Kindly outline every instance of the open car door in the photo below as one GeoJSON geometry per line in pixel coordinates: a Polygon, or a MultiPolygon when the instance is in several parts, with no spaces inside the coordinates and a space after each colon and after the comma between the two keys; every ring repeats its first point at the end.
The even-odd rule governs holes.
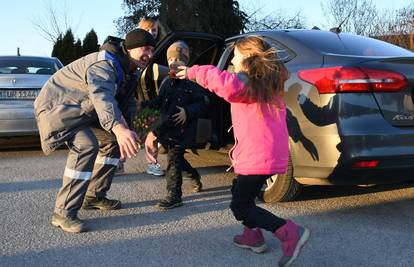
{"type": "MultiPolygon", "coordinates": [[[[168,74],[168,65],[166,56],[166,52],[169,46],[176,41],[181,40],[186,42],[190,48],[190,58],[188,66],[197,65],[217,65],[218,62],[224,49],[224,38],[214,34],[194,32],[171,32],[159,43],[154,52],[153,57],[150,62],[141,72],[138,82],[137,94],[138,100],[144,100],[151,99],[157,95],[161,84],[163,80],[168,74]]],[[[199,123],[199,127],[198,132],[209,135],[206,139],[218,139],[216,132],[222,130],[216,128],[220,126],[221,114],[221,106],[223,101],[218,100],[218,97],[212,94],[209,94],[212,112],[209,115],[210,124],[203,122],[199,123]]]]}

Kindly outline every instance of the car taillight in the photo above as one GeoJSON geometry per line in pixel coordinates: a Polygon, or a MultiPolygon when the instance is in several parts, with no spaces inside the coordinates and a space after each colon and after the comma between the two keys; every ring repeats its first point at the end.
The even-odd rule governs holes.
{"type": "Polygon", "coordinates": [[[298,74],[299,78],[312,84],[317,88],[320,94],[350,92],[395,92],[400,90],[407,85],[406,79],[403,75],[389,70],[373,69],[356,67],[352,67],[336,66],[338,67],[323,68],[304,70],[299,71],[298,74]]]}
{"type": "Polygon", "coordinates": [[[361,161],[355,162],[352,166],[353,169],[360,168],[373,168],[377,167],[378,163],[379,165],[379,160],[373,160],[371,161],[361,161]]]}

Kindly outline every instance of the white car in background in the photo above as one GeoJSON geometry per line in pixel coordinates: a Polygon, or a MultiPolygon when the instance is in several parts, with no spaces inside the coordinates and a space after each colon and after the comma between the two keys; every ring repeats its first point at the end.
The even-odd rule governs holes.
{"type": "Polygon", "coordinates": [[[37,125],[35,120],[33,103],[36,97],[39,93],[44,83],[48,80],[50,76],[64,66],[57,58],[49,57],[21,56],[0,56],[0,138],[7,137],[12,137],[32,135],[38,135],[37,125]]]}

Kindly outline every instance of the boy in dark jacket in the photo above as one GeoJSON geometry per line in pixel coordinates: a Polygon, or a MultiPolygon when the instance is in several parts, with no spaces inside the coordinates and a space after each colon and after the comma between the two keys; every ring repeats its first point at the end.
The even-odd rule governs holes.
{"type": "Polygon", "coordinates": [[[170,69],[170,77],[165,79],[161,85],[159,94],[155,99],[143,102],[141,107],[147,107],[161,110],[161,121],[160,125],[154,133],[157,137],[158,142],[168,149],[168,165],[166,173],[167,188],[167,193],[166,197],[158,202],[157,207],[162,210],[171,209],[183,205],[182,200],[182,172],[185,172],[192,182],[193,192],[200,192],[202,188],[201,178],[197,170],[192,167],[184,157],[185,149],[195,147],[196,141],[197,119],[205,114],[207,110],[209,102],[208,96],[200,86],[193,82],[186,80],[175,79],[174,75],[177,65],[186,65],[189,60],[189,47],[184,41],[177,41],[170,46],[167,51],[167,58],[170,69]]]}

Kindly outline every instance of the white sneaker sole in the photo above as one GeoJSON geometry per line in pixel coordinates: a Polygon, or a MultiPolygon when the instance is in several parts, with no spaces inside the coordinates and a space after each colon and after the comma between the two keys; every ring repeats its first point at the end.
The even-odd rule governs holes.
{"type": "Polygon", "coordinates": [[[164,176],[165,175],[164,171],[163,173],[159,173],[153,172],[149,170],[147,170],[146,173],[151,175],[158,176],[164,176]]]}
{"type": "Polygon", "coordinates": [[[263,253],[267,250],[267,245],[265,243],[262,245],[258,247],[256,247],[240,244],[233,242],[236,246],[242,248],[246,249],[250,249],[254,252],[258,254],[263,253]]]}
{"type": "Polygon", "coordinates": [[[306,228],[304,228],[304,231],[302,236],[299,240],[297,245],[295,248],[293,256],[290,259],[286,264],[281,267],[286,267],[290,266],[293,262],[298,256],[301,251],[301,250],[308,240],[310,236],[310,230],[306,228]]]}

